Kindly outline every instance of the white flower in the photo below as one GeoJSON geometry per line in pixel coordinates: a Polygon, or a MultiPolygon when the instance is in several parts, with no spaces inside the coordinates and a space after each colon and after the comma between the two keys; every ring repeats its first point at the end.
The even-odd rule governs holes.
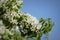
{"type": "Polygon", "coordinates": [[[18,24],[17,21],[18,20],[13,20],[11,21],[10,22],[10,23],[17,24],[18,24]]]}
{"type": "Polygon", "coordinates": [[[15,34],[14,33],[8,29],[6,29],[6,32],[10,34],[11,35],[15,34]]]}
{"type": "Polygon", "coordinates": [[[35,31],[36,29],[36,27],[31,27],[31,29],[30,27],[31,31],[35,31]]]}
{"type": "Polygon", "coordinates": [[[37,28],[39,31],[42,26],[41,24],[40,24],[39,25],[38,23],[37,28]]]}
{"type": "Polygon", "coordinates": [[[40,22],[36,19],[37,18],[32,16],[28,14],[26,15],[28,15],[28,19],[27,22],[29,22],[33,24],[38,24],[40,22]]]}
{"type": "Polygon", "coordinates": [[[19,4],[24,3],[22,2],[24,1],[20,0],[15,1],[18,3],[16,4],[19,4]]]}
{"type": "Polygon", "coordinates": [[[7,3],[8,0],[0,0],[0,8],[3,4],[7,3]]]}
{"type": "Polygon", "coordinates": [[[25,34],[26,34],[28,30],[24,29],[22,30],[21,31],[25,34]]]}
{"type": "Polygon", "coordinates": [[[14,8],[18,9],[18,5],[19,7],[21,3],[22,5],[23,1],[21,0],[14,0],[16,1],[10,0],[0,0],[0,7],[4,6],[2,7],[6,8],[7,6],[7,9],[10,7],[5,5],[13,5],[9,8],[15,9],[14,8]],[[12,3],[13,4],[8,4],[8,3],[12,3]]]}
{"type": "Polygon", "coordinates": [[[23,29],[23,25],[20,25],[20,28],[23,29]]]}
{"type": "Polygon", "coordinates": [[[10,21],[10,23],[17,24],[17,19],[16,18],[20,18],[20,16],[18,15],[18,13],[14,11],[11,12],[6,12],[6,14],[3,15],[3,17],[4,19],[8,19],[8,21],[10,21]],[[14,18],[15,17],[15,18],[14,18]]]}
{"type": "Polygon", "coordinates": [[[2,36],[0,34],[0,40],[2,36]]]}
{"type": "Polygon", "coordinates": [[[13,8],[18,9],[17,5],[13,5],[12,9],[13,8]]]}
{"type": "MultiPolygon", "coordinates": [[[[31,16],[30,14],[20,13],[20,16],[27,16],[27,20],[25,19],[22,20],[28,23],[28,24],[24,23],[26,26],[24,26],[22,25],[23,22],[21,20],[21,24],[20,27],[23,33],[25,33],[25,31],[24,30],[26,28],[27,28],[34,32],[39,31],[40,30],[42,26],[39,22],[39,20],[35,17],[31,16]],[[29,27],[29,24],[32,24],[31,25],[31,27],[29,27]],[[24,27],[26,27],[24,29],[23,28],[24,27]]],[[[27,31],[28,31],[28,30],[27,29],[27,31]]]]}
{"type": "Polygon", "coordinates": [[[4,26],[0,26],[0,34],[4,34],[5,30],[5,27],[4,26]]]}
{"type": "Polygon", "coordinates": [[[8,13],[3,15],[5,16],[2,18],[7,19],[7,17],[9,22],[17,25],[19,23],[19,28],[18,27],[15,29],[19,30],[20,27],[21,32],[25,33],[24,34],[28,32],[27,28],[28,29],[34,32],[35,32],[39,30],[41,30],[39,29],[43,26],[39,23],[39,21],[36,17],[32,16],[29,14],[27,14],[23,12],[18,13],[14,11],[10,11],[12,12],[6,12],[8,13]],[[21,22],[17,22],[18,20],[19,19],[14,19],[14,17],[16,18],[16,17],[20,18],[21,16],[23,19],[19,21],[21,22]],[[31,24],[31,25],[30,26],[30,24],[31,24]]]}
{"type": "Polygon", "coordinates": [[[19,30],[18,26],[16,26],[16,30],[19,30]]]}

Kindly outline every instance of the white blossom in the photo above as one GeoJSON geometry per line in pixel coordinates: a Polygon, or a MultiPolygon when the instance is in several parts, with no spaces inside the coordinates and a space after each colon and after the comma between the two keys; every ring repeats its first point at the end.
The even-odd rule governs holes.
{"type": "MultiPolygon", "coordinates": [[[[36,17],[31,16],[30,14],[20,13],[20,16],[24,17],[22,16],[27,16],[27,21],[26,19],[22,19],[28,23],[28,24],[25,23],[26,26],[26,28],[28,28],[29,29],[32,31],[35,31],[35,33],[38,29],[39,31],[42,26],[39,22],[38,18],[37,20],[36,17]],[[33,25],[29,28],[29,24],[33,25]]],[[[25,30],[22,28],[25,27],[24,25],[23,27],[23,24],[22,25],[23,22],[21,20],[20,27],[21,28],[23,33],[25,33],[25,31],[26,29],[25,30]]],[[[27,30],[27,31],[28,31],[29,30],[27,30]]]]}
{"type": "Polygon", "coordinates": [[[18,0],[16,1],[18,5],[24,2],[22,0],[18,0]]]}
{"type": "Polygon", "coordinates": [[[4,26],[0,26],[0,34],[4,34],[5,30],[5,27],[4,26]]]}
{"type": "Polygon", "coordinates": [[[16,8],[17,10],[19,5],[20,6],[21,3],[22,5],[23,1],[21,0],[15,0],[17,1],[9,0],[0,0],[0,7],[2,7],[2,6],[6,8],[7,7],[8,8],[10,7],[5,5],[12,5],[11,8],[14,9],[16,8]],[[13,4],[7,4],[11,2],[13,4]],[[16,3],[18,4],[15,4],[16,3]]]}
{"type": "Polygon", "coordinates": [[[40,24],[39,25],[38,23],[37,28],[39,31],[42,26],[41,24],[40,24]]]}
{"type": "Polygon", "coordinates": [[[20,16],[16,13],[18,12],[11,11],[13,12],[8,12],[2,16],[5,16],[2,18],[7,19],[9,19],[7,20],[11,22],[9,23],[17,24],[17,20],[13,18],[16,17],[14,18],[19,18],[20,16]]]}
{"type": "Polygon", "coordinates": [[[6,29],[6,32],[10,34],[11,35],[13,35],[15,33],[13,32],[8,29],[6,29]]]}
{"type": "Polygon", "coordinates": [[[18,9],[17,5],[15,5],[11,8],[15,8],[18,9]]]}
{"type": "MultiPolygon", "coordinates": [[[[16,2],[16,5],[13,1],[13,0],[8,1],[10,0],[8,0],[4,1],[6,0],[0,0],[0,4],[1,2],[0,6],[3,6],[5,10],[6,9],[7,9],[5,13],[6,14],[2,14],[4,15],[2,16],[4,20],[8,20],[10,23],[15,24],[16,24],[16,30],[19,30],[20,27],[20,31],[24,33],[24,34],[28,32],[27,28],[28,29],[34,32],[36,32],[38,29],[39,31],[42,26],[39,22],[39,20],[35,17],[29,14],[30,13],[19,12],[15,12],[13,9],[11,12],[9,8],[8,10],[9,6],[6,6],[7,4],[6,5],[7,1],[9,2],[7,3],[12,2],[14,3],[8,5],[12,5],[11,8],[14,9],[18,9],[18,6],[24,2],[22,0],[18,0],[14,1],[16,2]],[[18,23],[18,19],[20,19],[19,21],[18,23]],[[22,19],[19,18],[23,17],[22,18],[22,19]],[[19,22],[19,26],[18,24],[19,22]],[[3,3],[4,3],[4,4],[3,5],[3,3]]],[[[10,32],[11,35],[11,31],[7,31],[10,32]]],[[[13,28],[13,27],[12,26],[12,28],[13,28]]]]}
{"type": "Polygon", "coordinates": [[[4,2],[4,4],[7,3],[8,0],[0,0],[0,5],[1,7],[4,2]]]}

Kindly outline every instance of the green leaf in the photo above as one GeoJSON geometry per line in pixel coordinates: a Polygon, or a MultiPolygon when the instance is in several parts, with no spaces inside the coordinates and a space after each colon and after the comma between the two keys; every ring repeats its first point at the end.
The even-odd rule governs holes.
{"type": "Polygon", "coordinates": [[[51,22],[51,18],[47,18],[45,22],[45,24],[43,24],[41,29],[42,29],[43,34],[45,34],[51,31],[52,28],[54,24],[51,22]]]}

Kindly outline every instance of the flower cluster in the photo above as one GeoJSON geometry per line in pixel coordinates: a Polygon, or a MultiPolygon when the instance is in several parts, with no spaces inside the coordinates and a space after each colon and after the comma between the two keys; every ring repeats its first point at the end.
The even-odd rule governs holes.
{"type": "Polygon", "coordinates": [[[22,0],[0,0],[0,7],[4,5],[6,6],[8,4],[14,6],[16,4],[16,5],[19,5],[22,4],[23,2],[22,0]],[[10,2],[11,2],[11,3],[10,2]],[[9,3],[10,3],[10,4],[9,3]],[[12,4],[11,4],[12,3],[12,4]]]}
{"type": "Polygon", "coordinates": [[[0,0],[0,20],[2,20],[1,23],[3,24],[0,24],[0,40],[22,40],[21,36],[22,37],[26,37],[24,36],[31,37],[36,37],[37,40],[42,36],[40,35],[47,33],[51,30],[53,25],[50,20],[50,18],[49,18],[46,20],[42,18],[39,20],[35,17],[27,13],[23,12],[20,11],[20,13],[18,9],[22,7],[22,5],[23,1],[21,0],[0,0]],[[2,25],[4,26],[1,26],[2,25]]]}
{"type": "Polygon", "coordinates": [[[6,4],[8,0],[0,0],[0,7],[4,4],[5,6],[5,2],[6,4]]]}
{"type": "Polygon", "coordinates": [[[34,32],[33,33],[35,32],[36,33],[41,30],[39,29],[43,26],[39,23],[39,20],[38,20],[34,17],[27,13],[22,12],[18,12],[18,13],[14,11],[10,11],[12,12],[7,12],[2,16],[4,20],[9,20],[6,22],[10,22],[8,24],[4,23],[8,26],[9,29],[11,27],[7,25],[9,24],[10,25],[11,24],[12,26],[13,24],[12,29],[15,24],[17,30],[21,30],[19,31],[23,34],[26,34],[31,35],[28,33],[32,32],[30,33],[34,32]]]}
{"type": "Polygon", "coordinates": [[[22,17],[25,18],[21,21],[19,21],[19,26],[20,24],[19,28],[20,27],[22,33],[24,34],[28,34],[34,32],[38,33],[37,32],[41,30],[39,29],[43,26],[39,23],[39,20],[38,20],[34,17],[29,14],[23,14],[22,17]]]}
{"type": "Polygon", "coordinates": [[[17,24],[17,19],[20,18],[20,17],[17,12],[13,11],[11,12],[5,12],[7,13],[2,16],[4,16],[3,19],[8,20],[10,23],[17,24]]]}
{"type": "Polygon", "coordinates": [[[22,5],[23,1],[21,0],[0,0],[0,10],[2,7],[2,11],[5,10],[6,11],[7,10],[12,11],[10,10],[18,11],[19,8],[22,8],[22,5]]]}

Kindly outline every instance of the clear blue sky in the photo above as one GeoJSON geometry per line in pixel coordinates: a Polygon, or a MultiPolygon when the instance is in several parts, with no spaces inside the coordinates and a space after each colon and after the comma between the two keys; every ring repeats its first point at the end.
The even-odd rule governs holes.
{"type": "Polygon", "coordinates": [[[60,40],[60,0],[23,0],[23,6],[22,11],[25,12],[29,13],[33,16],[34,16],[38,19],[42,17],[44,18],[48,18],[48,17],[53,19],[51,20],[55,22],[55,25],[50,33],[50,40],[60,40]]]}

